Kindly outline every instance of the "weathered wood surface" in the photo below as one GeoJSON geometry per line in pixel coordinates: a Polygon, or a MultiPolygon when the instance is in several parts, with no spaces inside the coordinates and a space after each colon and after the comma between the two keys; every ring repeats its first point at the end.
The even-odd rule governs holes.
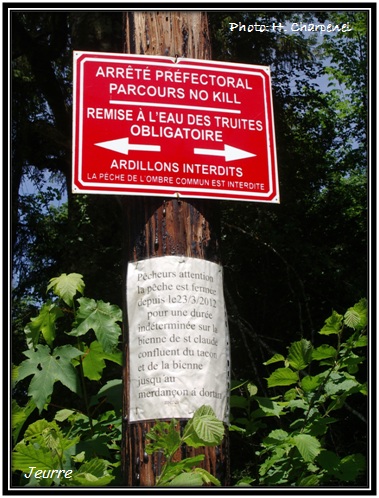
{"type": "MultiPolygon", "coordinates": [[[[180,198],[167,198],[145,197],[125,197],[121,199],[124,209],[127,261],[133,261],[167,255],[181,255],[219,262],[218,239],[218,201],[200,200],[188,202],[180,198]]],[[[204,59],[210,59],[210,40],[206,13],[200,12],[126,12],[125,17],[125,52],[137,54],[175,56],[204,59]]],[[[154,424],[149,422],[135,423],[128,424],[127,417],[129,406],[128,361],[124,370],[124,413],[122,463],[125,484],[129,486],[154,486],[156,478],[160,473],[164,463],[160,455],[147,455],[145,450],[147,433],[154,424]]],[[[214,448],[202,448],[194,449],[185,447],[175,455],[175,461],[199,454],[206,455],[201,466],[218,478],[224,486],[229,482],[228,455],[228,437],[226,436],[222,445],[214,448]]],[[[127,326],[125,322],[125,355],[127,360],[127,326]]]]}
{"type": "Polygon", "coordinates": [[[160,11],[158,12],[127,12],[125,18],[126,29],[125,46],[125,52],[128,53],[152,55],[162,55],[172,57],[176,56],[199,59],[211,59],[211,48],[207,14],[203,12],[160,11]]]}

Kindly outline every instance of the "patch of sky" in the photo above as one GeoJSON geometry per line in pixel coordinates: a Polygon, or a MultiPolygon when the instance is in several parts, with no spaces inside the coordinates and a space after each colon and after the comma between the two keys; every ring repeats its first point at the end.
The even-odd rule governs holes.
{"type": "Polygon", "coordinates": [[[67,202],[67,195],[65,178],[62,174],[55,172],[51,172],[47,170],[40,170],[34,167],[29,167],[27,174],[23,175],[19,191],[19,196],[26,196],[39,194],[43,194],[43,196],[46,201],[46,207],[51,205],[58,207],[67,202]]]}
{"type": "MultiPolygon", "coordinates": [[[[330,91],[332,86],[329,75],[326,73],[325,68],[332,65],[331,57],[325,59],[325,56],[321,56],[320,49],[326,35],[327,36],[334,36],[338,31],[327,31],[328,26],[336,27],[327,18],[324,23],[319,23],[316,19],[305,22],[301,20],[301,16],[296,16],[294,19],[284,24],[283,34],[284,33],[288,35],[301,37],[310,41],[312,45],[311,53],[315,60],[322,60],[323,67],[318,76],[312,81],[322,92],[326,93],[330,91]]],[[[295,77],[293,81],[292,89],[295,90],[295,77]]]]}

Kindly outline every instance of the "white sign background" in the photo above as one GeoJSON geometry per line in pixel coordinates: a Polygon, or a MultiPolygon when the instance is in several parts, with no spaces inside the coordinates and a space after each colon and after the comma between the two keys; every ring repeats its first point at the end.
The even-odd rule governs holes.
{"type": "Polygon", "coordinates": [[[127,304],[129,328],[130,400],[129,422],[148,420],[178,418],[191,418],[196,409],[203,405],[210,405],[219,419],[228,422],[230,365],[229,336],[223,289],[223,274],[221,265],[204,260],[177,256],[166,256],[129,263],[127,278],[127,304]]]}

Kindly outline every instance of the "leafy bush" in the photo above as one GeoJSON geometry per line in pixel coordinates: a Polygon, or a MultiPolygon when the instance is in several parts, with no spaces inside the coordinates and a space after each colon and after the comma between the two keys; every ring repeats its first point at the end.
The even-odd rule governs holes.
{"type": "Polygon", "coordinates": [[[240,393],[231,395],[232,423],[231,429],[238,431],[248,438],[261,439],[260,447],[256,452],[258,473],[255,477],[245,476],[240,480],[240,484],[308,486],[330,485],[341,485],[341,483],[353,483],[365,469],[365,457],[361,454],[339,455],[328,446],[327,437],[332,425],[339,422],[338,412],[344,405],[349,397],[359,394],[367,395],[367,383],[361,383],[357,377],[360,365],[366,360],[362,352],[367,345],[367,300],[362,299],[342,316],[334,311],[319,332],[324,341],[328,337],[335,338],[334,344],[324,343],[315,348],[307,339],[294,342],[289,346],[287,355],[276,354],[264,365],[282,364],[267,377],[268,388],[275,389],[276,393],[273,397],[260,397],[254,383],[249,382],[235,383],[233,390],[240,393]],[[274,425],[272,418],[279,420],[278,428],[265,431],[270,416],[270,426],[274,425]]]}
{"type": "MultiPolygon", "coordinates": [[[[23,354],[26,359],[12,369],[15,392],[26,392],[28,400],[23,406],[13,398],[12,405],[12,431],[13,439],[12,466],[17,484],[28,486],[92,486],[121,485],[120,466],[120,449],[122,430],[122,388],[120,375],[109,375],[110,364],[122,366],[122,353],[119,347],[122,313],[117,306],[83,297],[85,285],[81,275],[74,273],[51,279],[48,288],[56,297],[42,305],[39,314],[25,326],[27,349],[23,354]],[[59,407],[52,397],[58,393],[59,407]]],[[[359,380],[359,368],[365,362],[364,349],[367,345],[367,301],[363,299],[341,315],[334,311],[320,331],[323,344],[316,346],[304,338],[289,345],[287,355],[277,354],[264,363],[269,366],[280,364],[267,378],[268,388],[275,391],[271,397],[259,396],[257,386],[250,381],[234,382],[231,398],[231,428],[247,441],[260,441],[256,454],[256,473],[247,468],[240,469],[237,485],[290,486],[340,485],[355,482],[365,470],[365,457],[359,453],[341,455],[327,442],[332,425],[339,422],[338,413],[350,396],[367,395],[366,383],[359,380]]],[[[158,421],[146,436],[150,441],[146,448],[146,453],[161,452],[166,461],[156,482],[156,486],[184,486],[221,485],[216,478],[198,466],[205,457],[200,455],[173,462],[173,456],[183,444],[193,447],[220,445],[224,434],[224,427],[209,406],[202,406],[187,423],[181,434],[177,429],[177,421],[158,421]]]]}
{"type": "Polygon", "coordinates": [[[12,424],[13,440],[15,445],[12,456],[12,467],[21,485],[34,486],[100,486],[119,483],[122,398],[121,378],[104,381],[107,361],[122,366],[122,353],[118,346],[121,330],[122,312],[117,306],[84,297],[74,298],[78,293],[83,294],[85,286],[81,275],[74,273],[51,279],[47,290],[52,290],[58,298],[43,304],[37,317],[33,318],[25,328],[26,340],[28,348],[23,354],[27,359],[13,369],[15,387],[23,384],[24,379],[30,379],[26,388],[29,399],[25,406],[20,406],[14,399],[12,403],[12,424]],[[57,410],[52,401],[52,396],[59,386],[59,382],[65,386],[64,399],[69,403],[57,410]],[[24,430],[24,425],[37,410],[40,416],[44,410],[50,419],[42,418],[32,423],[24,430]],[[67,389],[77,396],[69,398],[67,389]],[[104,379],[99,390],[97,382],[104,379]],[[93,395],[89,397],[89,391],[95,391],[93,395]],[[83,403],[84,399],[84,410],[79,408],[83,403]],[[65,341],[63,345],[54,345],[65,341]],[[75,340],[75,345],[68,343],[75,340]],[[73,471],[68,474],[62,471],[73,471]]]}
{"type": "MultiPolygon", "coordinates": [[[[74,273],[51,279],[47,289],[52,290],[59,299],[43,304],[38,315],[27,324],[25,331],[28,348],[23,354],[27,359],[13,369],[13,379],[16,387],[26,379],[30,380],[27,388],[28,402],[22,407],[14,399],[12,403],[12,426],[14,446],[12,454],[12,468],[17,477],[19,484],[27,486],[101,486],[121,484],[120,467],[120,449],[122,429],[121,379],[111,379],[104,383],[95,395],[88,396],[89,385],[105,378],[106,360],[122,366],[122,353],[118,346],[121,330],[119,324],[122,320],[121,310],[117,306],[76,295],[83,294],[85,286],[81,275],[74,273]],[[72,398],[69,405],[56,410],[52,398],[58,382],[77,396],[77,400],[84,399],[85,411],[72,407],[72,398]],[[31,423],[24,430],[24,425],[37,410],[40,416],[44,410],[52,419],[41,418],[31,423]],[[65,333],[64,341],[76,340],[75,345],[68,343],[55,346],[65,333]],[[114,409],[105,409],[110,404],[114,409]]],[[[224,424],[218,420],[210,407],[204,406],[196,411],[192,419],[187,423],[182,436],[176,430],[176,421],[167,422],[159,421],[146,436],[152,441],[146,448],[147,453],[162,452],[166,460],[156,486],[200,486],[204,484],[220,485],[219,481],[205,470],[196,467],[204,458],[204,454],[173,463],[172,456],[184,444],[195,448],[220,444],[224,433],[224,424]]]]}
{"type": "Polygon", "coordinates": [[[219,487],[221,482],[204,469],[194,467],[204,460],[205,455],[201,454],[194,457],[186,458],[178,462],[173,462],[172,459],[177,450],[184,444],[191,447],[196,448],[203,446],[214,446],[219,445],[222,441],[224,433],[224,426],[222,422],[217,419],[211,407],[203,404],[194,414],[192,418],[187,423],[181,437],[176,427],[178,422],[174,419],[169,422],[158,421],[154,427],[150,430],[146,437],[152,441],[145,447],[148,454],[158,451],[162,453],[166,460],[161,473],[158,477],[156,483],[157,486],[200,486],[211,483],[219,487]]]}

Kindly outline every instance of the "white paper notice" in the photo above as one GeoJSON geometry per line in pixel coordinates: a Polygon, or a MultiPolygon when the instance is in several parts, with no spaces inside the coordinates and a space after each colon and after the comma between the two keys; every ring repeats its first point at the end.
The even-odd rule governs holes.
{"type": "Polygon", "coordinates": [[[210,405],[219,419],[228,422],[229,398],[229,336],[223,290],[222,266],[200,259],[173,256],[166,256],[129,263],[127,279],[127,303],[129,327],[130,397],[129,422],[146,420],[180,418],[191,418],[196,409],[203,405],[210,405]]]}

